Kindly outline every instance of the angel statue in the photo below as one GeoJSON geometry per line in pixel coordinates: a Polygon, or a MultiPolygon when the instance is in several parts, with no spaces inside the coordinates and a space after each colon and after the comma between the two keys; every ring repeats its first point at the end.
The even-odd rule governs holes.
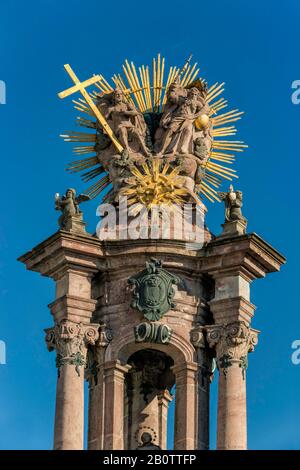
{"type": "Polygon", "coordinates": [[[242,206],[243,204],[242,199],[243,193],[240,191],[234,191],[233,185],[230,185],[229,192],[218,192],[218,194],[225,203],[225,223],[236,221],[246,222],[245,218],[242,214],[242,206]]]}
{"type": "Polygon", "coordinates": [[[86,226],[82,220],[82,212],[79,208],[79,204],[90,199],[89,195],[81,194],[76,197],[76,193],[75,189],[69,188],[64,196],[60,197],[59,193],[55,193],[55,209],[61,211],[62,213],[58,221],[60,229],[68,231],[74,231],[85,232],[84,226],[86,226]]]}

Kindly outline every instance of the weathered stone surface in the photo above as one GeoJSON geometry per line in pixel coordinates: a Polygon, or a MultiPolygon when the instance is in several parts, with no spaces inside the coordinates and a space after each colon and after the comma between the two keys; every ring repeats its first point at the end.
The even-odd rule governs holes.
{"type": "MultiPolygon", "coordinates": [[[[91,236],[59,231],[19,259],[27,268],[52,278],[56,283],[56,298],[50,306],[55,322],[59,323],[64,320],[87,326],[95,324],[106,325],[112,336],[112,340],[106,343],[99,356],[95,373],[86,372],[90,382],[89,427],[89,448],[98,449],[105,448],[109,449],[136,448],[137,442],[129,444],[127,439],[126,420],[129,415],[126,402],[124,407],[125,385],[129,370],[128,360],[133,354],[145,349],[166,354],[173,362],[177,388],[175,430],[175,449],[208,448],[208,411],[210,374],[205,375],[205,367],[211,360],[207,342],[207,332],[201,337],[203,326],[207,331],[214,327],[222,331],[227,325],[236,322],[248,329],[255,309],[250,300],[250,282],[271,272],[278,271],[285,260],[281,255],[257,235],[252,234],[212,240],[199,250],[193,250],[184,243],[176,240],[129,240],[110,242],[102,242],[91,236]],[[182,284],[174,287],[174,308],[164,314],[163,323],[173,331],[168,344],[136,341],[135,328],[144,321],[142,313],[130,307],[132,299],[128,279],[144,269],[146,263],[153,257],[162,261],[164,268],[182,280],[182,284]]],[[[245,367],[241,357],[220,375],[219,395],[218,448],[246,448],[246,430],[245,367]]],[[[55,448],[83,448],[83,374],[78,375],[73,364],[63,364],[57,387],[57,405],[55,435],[55,448]]],[[[157,391],[151,408],[153,428],[160,440],[154,444],[164,448],[165,428],[167,402],[160,396],[164,389],[157,391]]],[[[216,351],[219,368],[223,369],[226,364],[218,355],[217,343],[210,351],[216,351]]],[[[238,351],[240,346],[234,343],[233,350],[238,351]]]]}

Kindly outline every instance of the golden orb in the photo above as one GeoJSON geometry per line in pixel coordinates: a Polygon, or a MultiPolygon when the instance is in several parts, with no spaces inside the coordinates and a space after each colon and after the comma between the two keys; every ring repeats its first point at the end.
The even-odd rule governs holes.
{"type": "Polygon", "coordinates": [[[202,114],[202,115],[198,117],[195,121],[195,127],[200,130],[207,128],[209,124],[210,120],[209,116],[206,114],[202,114]]]}

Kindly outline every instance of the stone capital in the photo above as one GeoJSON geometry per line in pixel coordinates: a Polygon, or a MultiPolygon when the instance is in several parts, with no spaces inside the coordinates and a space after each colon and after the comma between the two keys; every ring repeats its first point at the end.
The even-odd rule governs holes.
{"type": "Polygon", "coordinates": [[[210,347],[215,348],[217,365],[219,369],[226,376],[228,368],[236,364],[242,369],[243,377],[247,366],[247,360],[248,352],[252,352],[255,346],[258,342],[258,335],[259,331],[251,328],[244,322],[240,321],[236,321],[228,324],[218,325],[212,325],[205,327],[207,340],[210,347]]]}
{"type": "Polygon", "coordinates": [[[105,377],[107,381],[115,381],[123,382],[125,377],[125,375],[131,368],[131,366],[127,364],[123,365],[120,360],[114,360],[116,361],[112,361],[105,363],[105,377]]]}
{"type": "Polygon", "coordinates": [[[94,386],[98,385],[98,375],[100,370],[103,366],[105,353],[106,348],[112,339],[112,334],[110,329],[107,329],[105,325],[101,325],[98,331],[99,332],[99,336],[95,344],[88,348],[85,372],[85,378],[89,383],[89,387],[91,388],[94,386]]]}
{"type": "Polygon", "coordinates": [[[81,367],[86,367],[87,349],[89,345],[95,345],[95,344],[99,337],[99,324],[90,324],[86,325],[82,323],[77,323],[63,318],[59,323],[56,323],[54,327],[45,329],[46,335],[46,343],[49,351],[56,350],[56,363],[58,370],[58,376],[60,376],[60,368],[66,365],[73,365],[79,377],[80,375],[81,367]]]}

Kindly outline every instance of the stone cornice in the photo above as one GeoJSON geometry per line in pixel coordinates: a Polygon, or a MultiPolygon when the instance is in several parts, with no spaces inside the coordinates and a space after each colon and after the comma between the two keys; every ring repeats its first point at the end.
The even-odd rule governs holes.
{"type": "Polygon", "coordinates": [[[134,266],[139,267],[143,264],[145,259],[154,256],[162,260],[166,269],[172,269],[180,275],[180,270],[188,271],[192,277],[207,273],[213,276],[218,275],[241,275],[247,280],[263,277],[270,272],[278,271],[281,265],[285,263],[285,258],[260,237],[254,233],[226,239],[215,239],[204,245],[201,250],[187,250],[185,242],[173,240],[137,240],[101,241],[94,236],[73,234],[69,232],[59,231],[36,247],[19,258],[20,261],[26,264],[27,269],[39,272],[43,275],[56,279],[69,269],[92,273],[108,271],[112,272],[125,271],[134,266]],[[186,262],[182,265],[183,257],[186,262]]]}
{"type": "Polygon", "coordinates": [[[17,259],[23,262],[28,270],[36,271],[47,277],[58,278],[63,271],[72,269],[87,272],[94,273],[98,270],[97,259],[102,254],[101,249],[101,242],[96,238],[89,235],[80,235],[63,231],[59,231],[22,256],[17,259]]]}
{"type": "Polygon", "coordinates": [[[281,265],[286,262],[286,258],[255,233],[224,239],[215,239],[206,246],[206,257],[201,260],[201,271],[205,270],[212,275],[232,275],[237,274],[241,275],[248,280],[252,280],[257,278],[264,277],[267,273],[279,271],[281,265]]]}

